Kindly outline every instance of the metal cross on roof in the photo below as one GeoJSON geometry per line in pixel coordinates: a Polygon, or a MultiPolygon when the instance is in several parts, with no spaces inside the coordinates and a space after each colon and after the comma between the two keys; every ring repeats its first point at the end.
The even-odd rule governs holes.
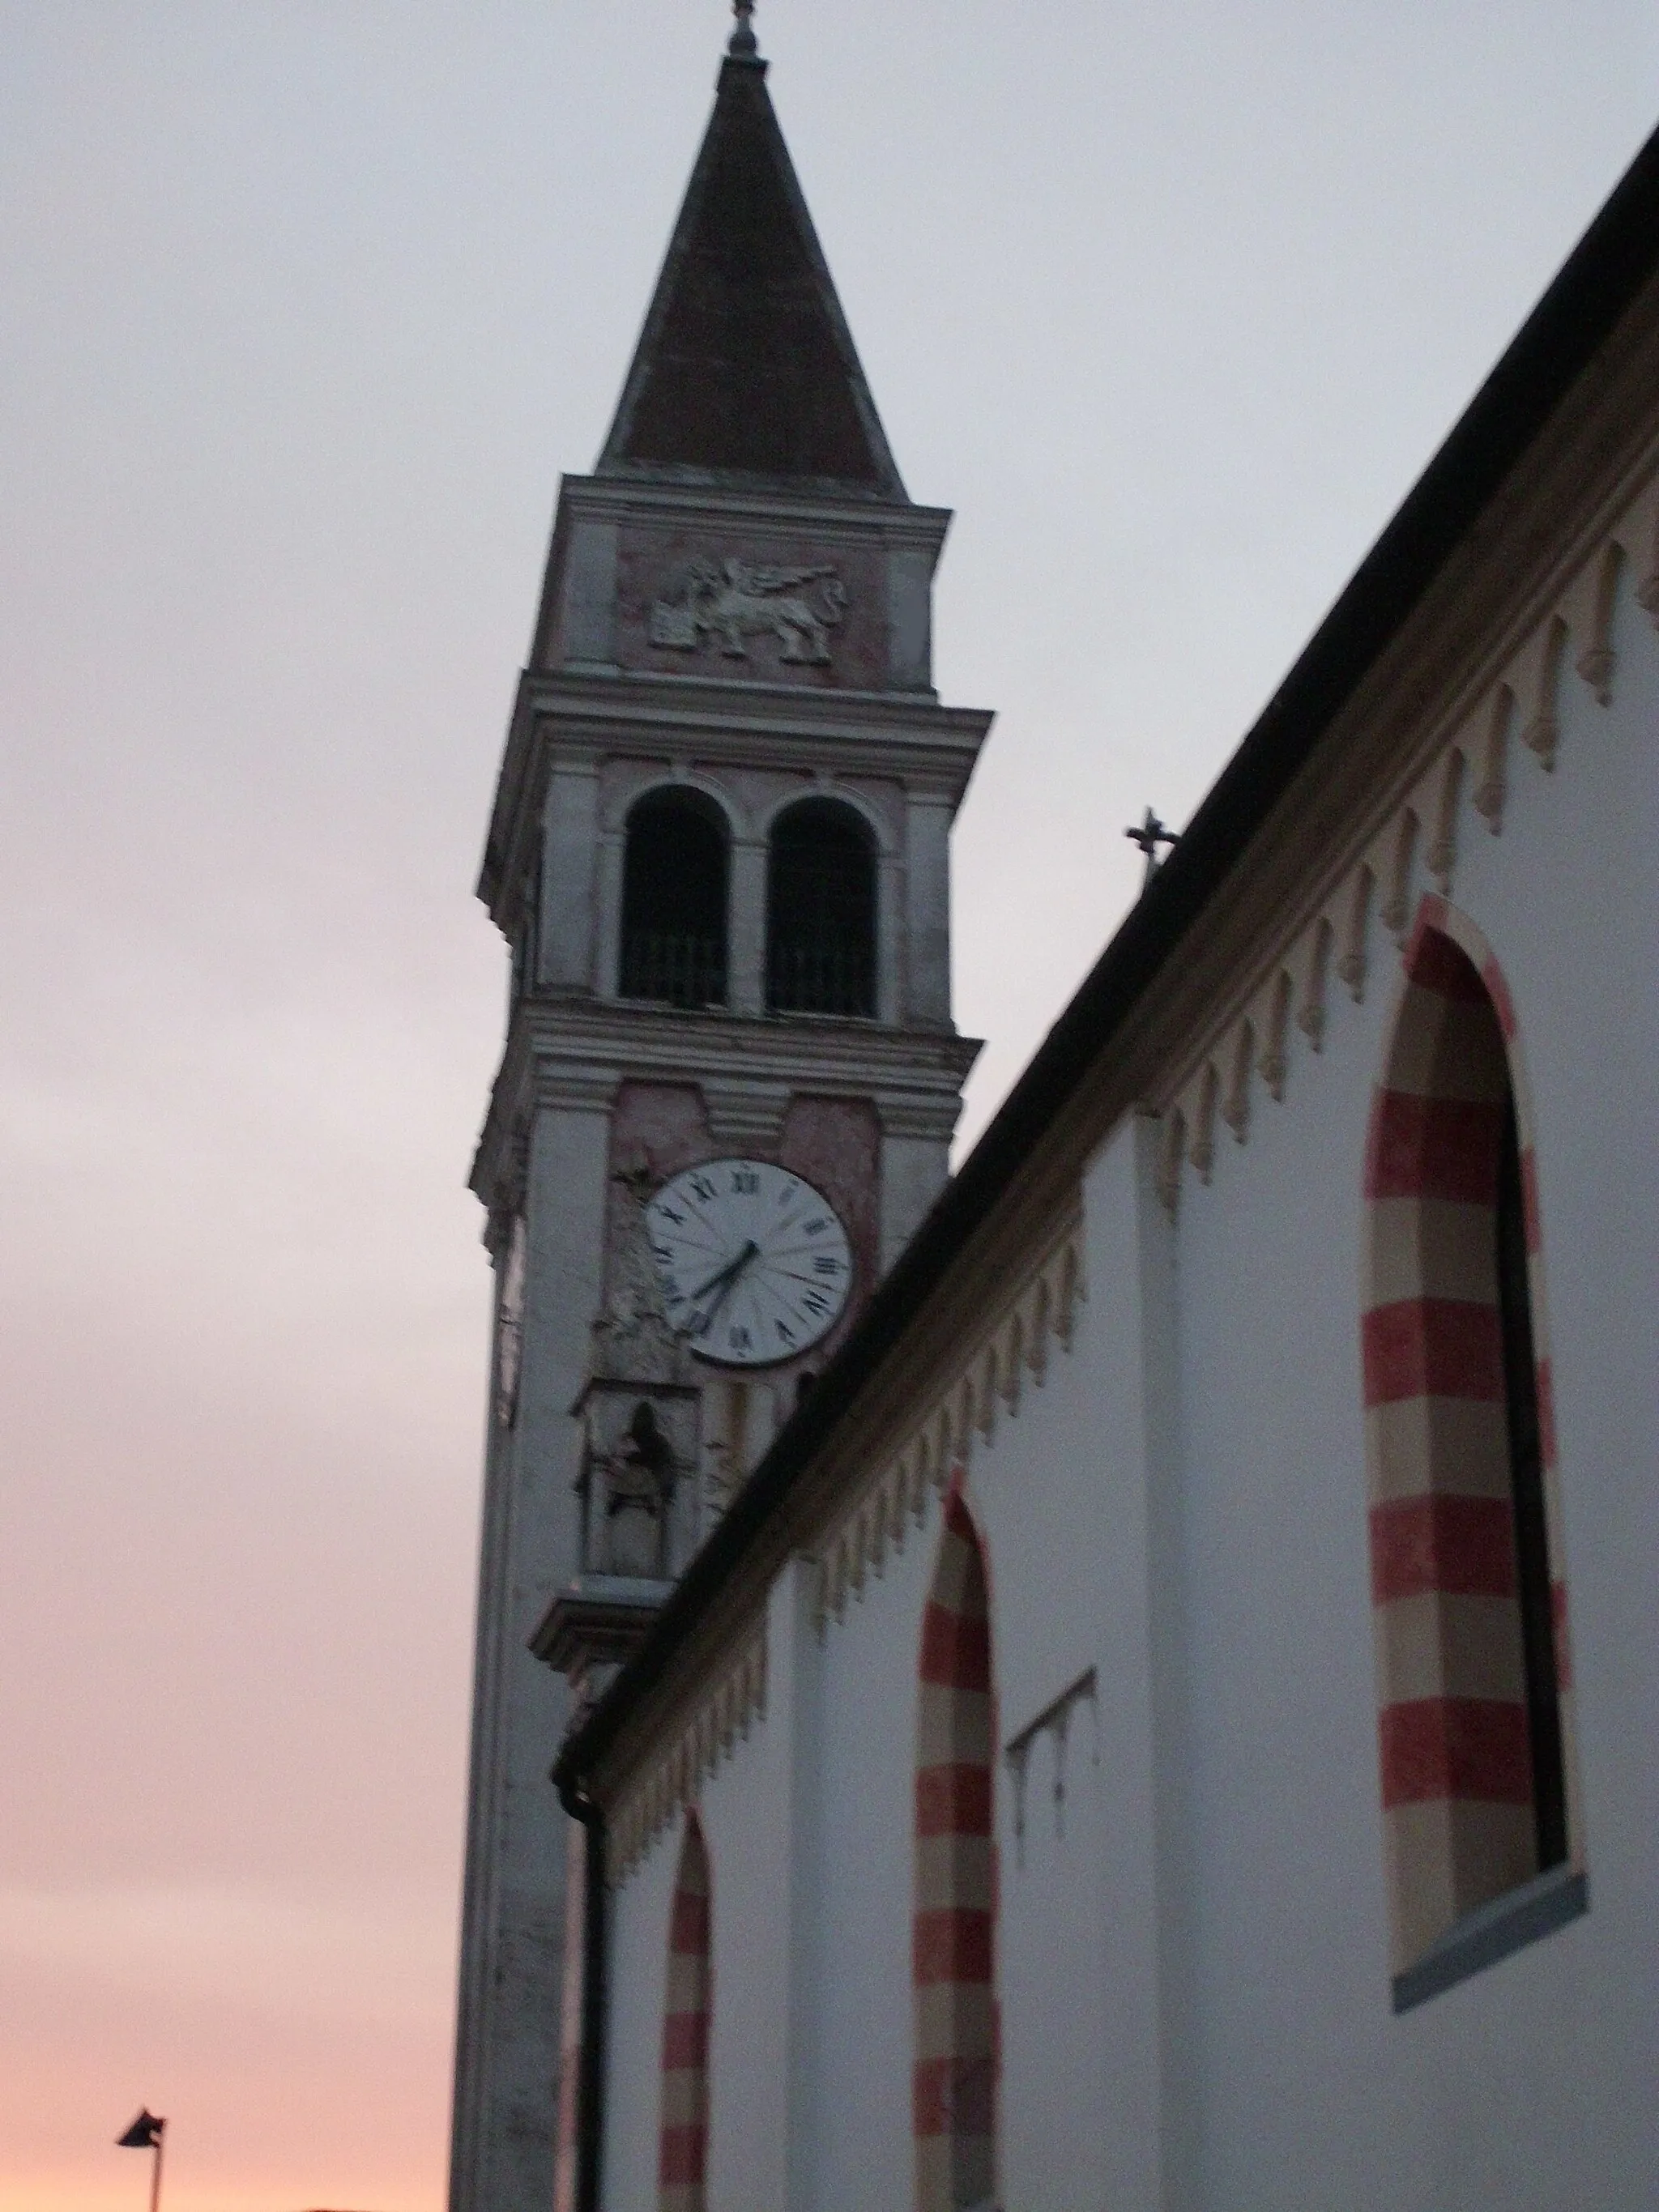
{"type": "Polygon", "coordinates": [[[757,43],[752,25],[756,0],[733,0],[733,14],[737,20],[737,26],[729,41],[728,52],[738,58],[752,58],[757,53],[757,43]]]}
{"type": "Polygon", "coordinates": [[[1141,850],[1146,858],[1146,866],[1143,886],[1150,883],[1159,866],[1159,847],[1173,847],[1179,842],[1179,835],[1167,829],[1153,809],[1148,806],[1141,825],[1127,828],[1123,834],[1141,850]]]}

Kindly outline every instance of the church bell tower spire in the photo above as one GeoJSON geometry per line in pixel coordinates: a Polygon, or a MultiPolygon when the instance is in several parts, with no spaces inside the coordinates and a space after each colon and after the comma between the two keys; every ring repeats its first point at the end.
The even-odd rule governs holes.
{"type": "Polygon", "coordinates": [[[496,1272],[496,1334],[486,1457],[452,2166],[451,2212],[547,2212],[569,2183],[557,2130],[561,1960],[581,1862],[546,1772],[573,1709],[624,1655],[849,1328],[941,1188],[974,1045],[951,1016],[949,833],[991,716],[941,705],[933,684],[931,590],[950,515],[908,497],[775,113],[746,1],[739,0],[709,119],[609,433],[592,474],[562,479],[540,606],[507,738],[478,888],[511,953],[508,1031],[471,1174],[496,1272]]]}

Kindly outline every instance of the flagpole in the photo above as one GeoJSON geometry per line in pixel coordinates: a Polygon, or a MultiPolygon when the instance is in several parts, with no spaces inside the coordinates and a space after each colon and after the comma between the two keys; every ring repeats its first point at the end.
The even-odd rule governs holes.
{"type": "Polygon", "coordinates": [[[150,2212],[159,2212],[165,2125],[156,2130],[150,2200],[150,2212]]]}

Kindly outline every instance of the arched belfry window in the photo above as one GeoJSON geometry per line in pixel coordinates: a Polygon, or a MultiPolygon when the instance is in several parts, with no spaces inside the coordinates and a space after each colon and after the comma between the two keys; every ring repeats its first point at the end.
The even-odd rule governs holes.
{"type": "Polygon", "coordinates": [[[708,1857],[702,1830],[695,1813],[687,1817],[671,1908],[662,2058],[662,2103],[659,2133],[659,2212],[702,2212],[705,2204],[708,2120],[708,2065],[711,2008],[711,1885],[708,1857]]]}
{"type": "Polygon", "coordinates": [[[916,2212],[951,2212],[991,2204],[995,2190],[997,2031],[994,1971],[996,1876],[993,1834],[993,1728],[988,1583],[979,1539],[959,1495],[950,1500],[922,1626],[915,1816],[915,1892],[912,1968],[915,2036],[912,2087],[916,2212]]]}
{"type": "Polygon", "coordinates": [[[714,802],[694,790],[677,788],[653,792],[635,803],[628,818],[623,880],[619,989],[622,996],[688,1007],[725,1005],[727,993],[727,924],[728,833],[724,817],[714,802]]]}
{"type": "Polygon", "coordinates": [[[1507,994],[1492,991],[1468,953],[1437,927],[1420,927],[1407,955],[1407,981],[1374,1114],[1367,1165],[1370,1284],[1363,1346],[1370,1462],[1370,1534],[1379,1677],[1379,1747],[1398,2002],[1413,2002],[1495,1954],[1490,1942],[1455,1972],[1448,1965],[1461,1923],[1570,1860],[1569,1762],[1565,1748],[1565,1597],[1560,1585],[1547,1362],[1542,1358],[1536,1172],[1520,1120],[1506,1038],[1507,994]]]}
{"type": "Polygon", "coordinates": [[[876,866],[872,841],[863,819],[851,808],[832,799],[799,801],[780,816],[771,833],[768,869],[767,1002],[769,1012],[872,1017],[876,1013],[876,866]]]}

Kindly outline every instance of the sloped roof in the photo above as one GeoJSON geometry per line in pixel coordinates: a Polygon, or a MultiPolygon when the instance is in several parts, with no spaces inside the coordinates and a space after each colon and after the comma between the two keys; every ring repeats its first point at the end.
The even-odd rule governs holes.
{"type": "Polygon", "coordinates": [[[1181,948],[1277,803],[1386,653],[1644,289],[1659,277],[1659,130],[1646,143],[1322,623],[957,1174],[872,1298],[858,1324],[781,1431],[669,1598],[637,1652],[563,1743],[552,1774],[570,1811],[580,1809],[584,1785],[724,1592],[928,1297],[1012,1186],[1058,1115],[1079,1091],[1151,986],[1181,948]]]}
{"type": "Polygon", "coordinates": [[[906,497],[766,88],[764,61],[735,54],[723,61],[713,112],[597,475],[733,476],[810,482],[899,501],[906,497]]]}

